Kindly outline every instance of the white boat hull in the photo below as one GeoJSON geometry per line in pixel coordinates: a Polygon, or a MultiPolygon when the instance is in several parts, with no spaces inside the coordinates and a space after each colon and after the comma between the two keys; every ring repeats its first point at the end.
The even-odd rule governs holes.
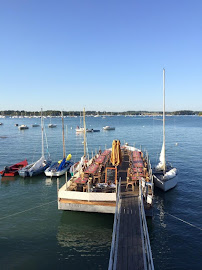
{"type": "Polygon", "coordinates": [[[108,213],[115,214],[116,202],[113,203],[112,206],[106,205],[102,205],[99,201],[99,203],[94,202],[86,203],[82,202],[82,203],[77,201],[68,203],[69,202],[58,201],[58,209],[61,210],[75,211],[82,212],[89,212],[94,213],[92,212],[99,213],[108,213]]]}
{"type": "Polygon", "coordinates": [[[63,175],[68,171],[69,167],[64,168],[63,170],[59,171],[54,171],[56,172],[49,170],[48,171],[49,167],[45,172],[45,175],[49,177],[58,177],[62,175],[63,175]]]}
{"type": "Polygon", "coordinates": [[[155,186],[162,190],[166,192],[167,191],[173,188],[177,185],[178,179],[178,177],[176,176],[172,178],[167,180],[163,180],[159,178],[155,175],[154,176],[154,182],[155,186]]]}
{"type": "Polygon", "coordinates": [[[111,127],[107,126],[102,128],[104,129],[102,130],[115,130],[115,127],[111,127]]]}
{"type": "MultiPolygon", "coordinates": [[[[108,213],[115,213],[116,203],[116,193],[103,193],[95,192],[97,193],[89,192],[84,192],[66,191],[66,183],[58,192],[58,209],[61,210],[80,211],[87,212],[108,213]]],[[[71,181],[67,181],[67,186],[69,186],[71,181]]]]}

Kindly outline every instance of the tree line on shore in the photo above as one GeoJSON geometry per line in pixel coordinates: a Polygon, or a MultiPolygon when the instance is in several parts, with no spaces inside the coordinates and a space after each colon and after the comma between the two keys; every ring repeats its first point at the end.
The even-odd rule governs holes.
{"type": "MultiPolygon", "coordinates": [[[[86,111],[86,115],[162,115],[162,112],[146,111],[133,111],[117,112],[97,111],[86,111]]],[[[15,110],[3,110],[5,111],[0,111],[0,114],[6,116],[28,116],[26,117],[33,116],[38,116],[42,115],[40,111],[27,111],[21,110],[23,111],[15,110]]],[[[198,111],[184,110],[179,110],[181,111],[166,112],[166,114],[173,115],[197,115],[202,116],[202,112],[198,111]]],[[[52,117],[61,115],[61,111],[55,110],[45,110],[47,111],[43,111],[43,115],[46,116],[52,116],[52,117]]],[[[63,115],[66,116],[79,116],[81,112],[79,111],[63,111],[63,115]]]]}

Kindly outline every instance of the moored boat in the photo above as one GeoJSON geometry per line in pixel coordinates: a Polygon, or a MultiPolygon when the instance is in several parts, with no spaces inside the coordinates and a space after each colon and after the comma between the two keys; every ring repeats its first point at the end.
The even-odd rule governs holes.
{"type": "Polygon", "coordinates": [[[3,169],[5,170],[0,171],[0,173],[3,177],[8,176],[8,177],[10,176],[14,176],[18,175],[18,171],[24,167],[28,165],[28,163],[26,159],[20,162],[10,166],[7,166],[3,169]]]}
{"type": "Polygon", "coordinates": [[[96,132],[100,132],[100,130],[90,129],[86,129],[86,132],[92,132],[90,133],[96,132]]]}
{"type": "Polygon", "coordinates": [[[115,130],[115,127],[106,126],[102,128],[104,129],[102,130],[115,130]]]}
{"type": "Polygon", "coordinates": [[[48,127],[50,128],[54,128],[58,126],[55,124],[49,124],[48,127]]]}
{"type": "Polygon", "coordinates": [[[84,133],[84,128],[77,126],[76,131],[76,133],[84,133]]]}
{"type": "Polygon", "coordinates": [[[50,119],[50,124],[47,126],[50,128],[56,128],[58,126],[56,124],[52,124],[51,120],[52,118],[51,116],[50,119]]]}
{"type": "MultiPolygon", "coordinates": [[[[19,171],[19,175],[22,177],[30,177],[41,174],[42,173],[48,168],[51,164],[50,154],[48,152],[48,156],[46,159],[44,152],[44,125],[42,113],[42,109],[41,112],[41,125],[42,143],[42,155],[40,159],[35,162],[31,164],[26,166],[20,170],[19,171]]],[[[48,147],[47,148],[48,150],[48,147]]]]}
{"type": "MultiPolygon", "coordinates": [[[[151,206],[153,198],[153,179],[150,164],[148,160],[148,156],[144,156],[141,150],[127,145],[117,148],[118,144],[120,145],[120,141],[119,143],[113,143],[112,148],[101,151],[91,159],[84,163],[78,172],[71,177],[72,178],[60,188],[58,188],[58,209],[62,210],[66,210],[90,212],[115,213],[117,194],[116,195],[118,180],[122,177],[123,182],[122,187],[128,191],[135,192],[135,189],[138,189],[138,185],[142,184],[145,197],[145,203],[151,206]],[[120,149],[115,153],[115,148],[120,149]]],[[[59,187],[59,181],[57,186],[59,187]]]]}
{"type": "Polygon", "coordinates": [[[68,155],[66,159],[66,155],[65,146],[64,129],[64,124],[63,113],[61,113],[62,123],[62,128],[63,146],[63,159],[57,162],[56,162],[45,170],[45,175],[47,176],[54,177],[52,176],[58,177],[65,174],[65,173],[69,171],[70,167],[74,164],[73,163],[71,160],[71,154],[68,155]]]}
{"type": "Polygon", "coordinates": [[[167,191],[175,187],[176,186],[178,181],[177,176],[177,169],[175,168],[171,165],[166,163],[166,158],[165,139],[165,69],[163,69],[163,142],[158,164],[153,170],[154,182],[155,186],[159,188],[164,191],[167,191]]]}
{"type": "Polygon", "coordinates": [[[63,160],[61,160],[57,162],[56,162],[45,170],[45,175],[51,177],[58,177],[65,174],[67,172],[68,172],[73,164],[74,163],[70,160],[71,158],[71,154],[66,157],[68,158],[63,158],[63,160]]]}
{"type": "Polygon", "coordinates": [[[28,126],[23,124],[24,125],[21,125],[18,127],[20,131],[21,130],[29,129],[29,127],[28,126]]]}

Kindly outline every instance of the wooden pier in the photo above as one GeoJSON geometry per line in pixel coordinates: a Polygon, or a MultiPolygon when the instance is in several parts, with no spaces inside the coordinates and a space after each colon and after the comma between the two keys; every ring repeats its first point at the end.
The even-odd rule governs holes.
{"type": "Polygon", "coordinates": [[[133,190],[129,191],[127,188],[127,180],[126,182],[128,163],[128,156],[123,154],[123,161],[121,165],[118,170],[119,182],[119,186],[117,194],[117,200],[116,211],[114,219],[114,223],[111,249],[109,265],[109,270],[126,270],[135,269],[139,270],[148,269],[154,270],[151,250],[149,237],[148,233],[143,200],[141,185],[135,187],[133,190]]]}

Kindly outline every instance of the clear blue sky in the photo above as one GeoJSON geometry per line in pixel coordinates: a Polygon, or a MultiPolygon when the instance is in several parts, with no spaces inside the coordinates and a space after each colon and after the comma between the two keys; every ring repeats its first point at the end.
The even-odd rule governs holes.
{"type": "Polygon", "coordinates": [[[197,110],[202,110],[202,0],[196,0],[107,0],[0,0],[0,110],[12,109],[27,110],[53,109],[64,110],[80,110],[85,106],[86,110],[102,110],[113,111],[136,110],[162,110],[162,69],[166,68],[166,109],[171,111],[184,109],[197,110]]]}

